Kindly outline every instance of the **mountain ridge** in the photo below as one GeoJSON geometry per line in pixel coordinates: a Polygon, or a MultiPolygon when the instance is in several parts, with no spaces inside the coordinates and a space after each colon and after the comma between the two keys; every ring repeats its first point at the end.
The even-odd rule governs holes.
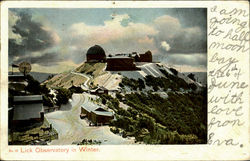
{"type": "Polygon", "coordinates": [[[120,89],[119,85],[124,77],[131,79],[135,79],[136,80],[141,79],[145,80],[146,76],[151,76],[155,78],[160,77],[166,77],[166,74],[172,75],[184,80],[188,84],[194,84],[198,89],[204,86],[200,83],[192,80],[184,74],[179,72],[175,68],[170,68],[167,64],[159,63],[136,63],[136,66],[142,70],[128,71],[106,71],[106,63],[84,63],[70,72],[61,73],[42,83],[47,85],[49,87],[58,87],[69,88],[74,85],[75,86],[79,86],[85,89],[85,90],[89,88],[98,86],[102,86],[110,90],[116,90],[120,89]]]}

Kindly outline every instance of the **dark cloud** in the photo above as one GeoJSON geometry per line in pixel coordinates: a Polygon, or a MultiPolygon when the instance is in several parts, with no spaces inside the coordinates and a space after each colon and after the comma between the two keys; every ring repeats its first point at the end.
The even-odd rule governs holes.
{"type": "Polygon", "coordinates": [[[205,8],[173,8],[170,10],[168,10],[168,14],[179,19],[181,23],[184,27],[193,27],[197,26],[203,30],[205,32],[206,32],[207,24],[207,9],[205,8]]]}
{"type": "Polygon", "coordinates": [[[201,54],[171,54],[165,55],[167,54],[154,55],[154,60],[164,62],[170,64],[183,65],[196,66],[201,66],[205,68],[206,68],[207,64],[207,55],[205,54],[199,53],[201,54]]]}
{"type": "Polygon", "coordinates": [[[14,57],[17,57],[17,61],[20,61],[25,59],[31,57],[31,61],[33,59],[34,62],[38,62],[37,59],[40,58],[40,62],[38,63],[45,63],[52,60],[56,58],[55,54],[47,53],[41,56],[36,58],[32,57],[32,52],[41,52],[53,46],[55,43],[51,32],[44,29],[44,26],[43,26],[39,23],[32,20],[32,16],[30,14],[26,12],[22,12],[20,13],[16,12],[15,14],[18,16],[18,20],[16,22],[13,26],[10,26],[13,33],[19,36],[18,38],[10,38],[9,41],[9,61],[12,62],[14,57]],[[48,58],[47,60],[41,58],[48,58]]]}
{"type": "Polygon", "coordinates": [[[160,33],[159,34],[160,36],[155,38],[155,41],[158,47],[162,54],[167,52],[158,44],[161,44],[162,41],[165,41],[170,45],[171,49],[166,53],[183,53],[187,54],[200,53],[206,53],[207,51],[207,44],[206,36],[205,34],[201,33],[189,32],[184,30],[177,33],[172,37],[170,38],[162,36],[160,35],[165,35],[160,33]]]}
{"type": "Polygon", "coordinates": [[[207,52],[207,46],[206,35],[202,33],[199,34],[194,32],[190,33],[186,31],[184,31],[177,34],[169,42],[171,47],[170,53],[203,53],[207,52]]]}
{"type": "Polygon", "coordinates": [[[187,9],[179,8],[167,10],[165,16],[162,16],[155,19],[154,23],[159,32],[159,34],[154,37],[156,45],[162,54],[167,53],[183,53],[187,54],[200,53],[207,53],[207,9],[203,8],[191,8],[187,9]],[[166,41],[170,45],[171,49],[166,52],[159,44],[164,41],[166,41]]]}
{"type": "Polygon", "coordinates": [[[29,57],[21,58],[18,59],[18,62],[27,61],[31,63],[32,64],[38,64],[44,66],[46,66],[57,65],[59,61],[60,62],[64,60],[64,57],[60,57],[58,53],[54,52],[49,52],[51,53],[45,53],[39,56],[33,56],[29,57]]]}
{"type": "Polygon", "coordinates": [[[11,62],[14,56],[19,56],[21,52],[22,53],[25,54],[25,46],[21,44],[18,44],[16,40],[14,39],[9,39],[9,52],[8,50],[9,54],[9,59],[11,62]]]}

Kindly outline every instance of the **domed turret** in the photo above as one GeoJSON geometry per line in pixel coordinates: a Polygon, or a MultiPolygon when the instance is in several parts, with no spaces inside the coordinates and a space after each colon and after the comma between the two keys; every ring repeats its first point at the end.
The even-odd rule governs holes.
{"type": "Polygon", "coordinates": [[[95,46],[90,47],[87,52],[86,57],[87,55],[87,62],[104,62],[106,61],[106,57],[104,49],[100,46],[99,45],[95,45],[95,46]]]}

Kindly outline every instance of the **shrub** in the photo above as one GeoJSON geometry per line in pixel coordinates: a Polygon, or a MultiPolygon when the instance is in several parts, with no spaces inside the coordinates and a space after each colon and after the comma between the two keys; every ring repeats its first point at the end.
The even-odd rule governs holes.
{"type": "Polygon", "coordinates": [[[116,98],[121,101],[123,97],[121,94],[117,92],[116,94],[116,98]]]}
{"type": "Polygon", "coordinates": [[[43,95],[43,104],[44,106],[53,107],[54,106],[53,102],[50,98],[45,95],[43,95]]]}
{"type": "Polygon", "coordinates": [[[124,86],[125,85],[121,82],[120,81],[119,86],[123,88],[124,86]]]}
{"type": "Polygon", "coordinates": [[[111,128],[110,127],[110,131],[114,133],[115,134],[119,133],[119,129],[115,127],[111,128]]]}
{"type": "Polygon", "coordinates": [[[116,98],[112,98],[114,99],[109,100],[112,104],[114,107],[118,108],[119,106],[119,100],[116,98]]]}
{"type": "Polygon", "coordinates": [[[134,90],[138,90],[137,89],[139,86],[138,80],[137,82],[135,79],[130,79],[126,77],[123,77],[122,81],[119,85],[120,87],[127,86],[134,90]]]}
{"type": "Polygon", "coordinates": [[[154,120],[152,118],[145,115],[143,115],[143,116],[139,118],[138,126],[140,129],[145,128],[149,130],[150,131],[154,131],[154,120]]]}
{"type": "Polygon", "coordinates": [[[122,116],[129,116],[130,117],[131,116],[129,112],[121,108],[118,108],[117,114],[118,114],[122,116]]]}
{"type": "Polygon", "coordinates": [[[48,76],[46,80],[49,80],[55,76],[52,74],[48,76]]]}
{"type": "Polygon", "coordinates": [[[145,79],[146,83],[146,85],[151,86],[153,87],[154,91],[156,91],[160,88],[157,86],[162,86],[163,84],[163,83],[162,79],[157,77],[157,78],[154,77],[150,75],[147,75],[145,79]]]}
{"type": "Polygon", "coordinates": [[[176,69],[172,68],[170,68],[170,70],[173,74],[177,76],[178,72],[176,69]]]}
{"type": "Polygon", "coordinates": [[[106,99],[102,99],[102,102],[101,100],[102,104],[106,105],[107,101],[106,99]]]}
{"type": "Polygon", "coordinates": [[[159,69],[167,78],[169,74],[169,73],[163,69],[159,69]]]}
{"type": "Polygon", "coordinates": [[[138,111],[130,107],[127,109],[127,110],[133,118],[133,119],[137,119],[136,118],[138,114],[138,111]]]}
{"type": "Polygon", "coordinates": [[[197,87],[194,83],[190,83],[189,85],[190,86],[188,87],[194,91],[198,88],[197,87]]]}
{"type": "Polygon", "coordinates": [[[72,94],[70,91],[70,90],[63,88],[59,88],[58,90],[57,88],[58,95],[57,93],[56,99],[57,99],[56,103],[59,107],[61,104],[65,104],[68,103],[69,98],[71,98],[72,94]]]}
{"type": "Polygon", "coordinates": [[[144,81],[140,78],[138,80],[138,85],[140,86],[138,86],[140,90],[144,89],[145,87],[144,81]]]}
{"type": "Polygon", "coordinates": [[[75,87],[73,88],[69,88],[70,92],[73,93],[83,93],[85,91],[80,87],[75,87]]]}
{"type": "Polygon", "coordinates": [[[40,83],[36,80],[30,75],[28,75],[26,76],[28,83],[27,87],[26,85],[26,90],[32,94],[41,94],[41,88],[40,83]]]}
{"type": "Polygon", "coordinates": [[[85,74],[92,75],[93,75],[93,71],[90,71],[85,74]]]}
{"type": "Polygon", "coordinates": [[[192,73],[188,74],[187,76],[194,81],[196,81],[195,77],[196,76],[192,73]]]}

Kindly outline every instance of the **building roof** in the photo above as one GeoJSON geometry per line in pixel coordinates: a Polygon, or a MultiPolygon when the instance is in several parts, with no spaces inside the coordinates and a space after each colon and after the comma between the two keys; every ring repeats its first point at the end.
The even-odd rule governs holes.
{"type": "Polygon", "coordinates": [[[94,113],[98,115],[107,116],[113,116],[113,113],[108,111],[91,111],[94,113]]]}
{"type": "Polygon", "coordinates": [[[106,56],[105,53],[104,49],[100,46],[99,45],[95,45],[91,47],[90,47],[87,52],[87,55],[99,55],[106,56]]]}
{"type": "Polygon", "coordinates": [[[108,89],[102,86],[101,86],[96,89],[97,90],[99,89],[104,90],[108,90],[108,89]]]}
{"type": "Polygon", "coordinates": [[[89,104],[84,104],[84,106],[82,105],[81,107],[90,113],[91,112],[97,111],[102,112],[107,112],[105,109],[100,106],[96,104],[88,103],[89,104]]]}
{"type": "Polygon", "coordinates": [[[23,104],[15,105],[14,110],[13,120],[27,120],[35,118],[41,118],[41,112],[43,112],[44,111],[42,103],[33,103],[29,104],[23,104]]]}
{"type": "Polygon", "coordinates": [[[23,75],[8,75],[8,81],[11,82],[17,81],[20,82],[21,80],[21,82],[26,80],[26,77],[23,75]]]}
{"type": "Polygon", "coordinates": [[[43,100],[42,95],[29,95],[25,96],[14,96],[14,102],[29,102],[38,101],[42,101],[43,100]]]}
{"type": "Polygon", "coordinates": [[[102,91],[108,90],[108,89],[102,86],[99,87],[95,89],[89,91],[91,92],[95,92],[99,90],[104,90],[102,91]]]}
{"type": "Polygon", "coordinates": [[[151,51],[149,50],[146,52],[144,53],[147,55],[152,55],[151,51]]]}
{"type": "Polygon", "coordinates": [[[99,107],[100,109],[100,107],[94,104],[84,104],[84,106],[82,105],[81,107],[87,111],[89,112],[97,110],[99,107]]]}
{"type": "Polygon", "coordinates": [[[25,76],[23,75],[10,75],[9,73],[8,77],[11,78],[25,78],[25,76]]]}
{"type": "Polygon", "coordinates": [[[111,57],[106,58],[108,59],[134,59],[132,57],[124,56],[113,56],[111,57]]]}

